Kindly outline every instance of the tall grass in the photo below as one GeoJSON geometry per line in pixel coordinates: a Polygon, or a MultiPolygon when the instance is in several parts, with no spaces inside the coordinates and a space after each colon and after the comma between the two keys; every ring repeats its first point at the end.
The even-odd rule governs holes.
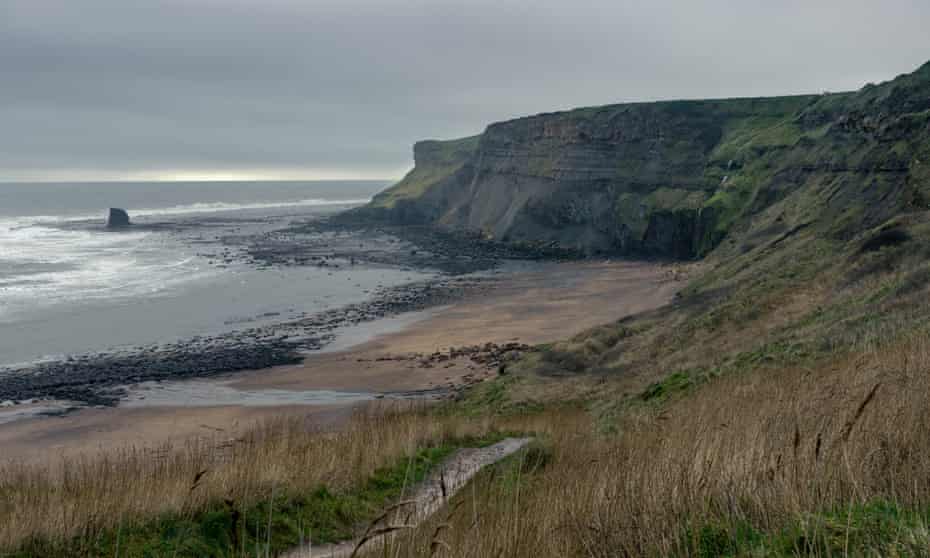
{"type": "Polygon", "coordinates": [[[344,428],[329,432],[317,430],[300,419],[278,419],[259,424],[245,435],[233,440],[210,439],[192,440],[180,446],[131,447],[110,453],[67,458],[44,466],[11,463],[0,466],[0,554],[21,547],[26,541],[38,539],[49,541],[90,540],[102,533],[167,515],[189,516],[224,502],[242,509],[282,494],[306,494],[324,485],[331,491],[361,484],[377,470],[415,453],[419,448],[466,436],[482,436],[492,427],[490,420],[477,419],[466,422],[427,415],[426,409],[414,406],[384,407],[361,409],[344,428]]]}
{"type": "Polygon", "coordinates": [[[115,455],[65,461],[50,469],[11,465],[0,469],[0,548],[14,548],[30,537],[84,538],[165,513],[194,513],[220,499],[247,502],[268,501],[271,491],[310,491],[322,484],[335,487],[357,485],[379,468],[428,444],[502,429],[538,432],[536,448],[479,476],[444,510],[416,529],[404,530],[375,552],[380,555],[559,557],[566,556],[925,555],[930,547],[930,373],[930,337],[917,334],[896,342],[864,343],[855,351],[811,367],[767,368],[715,378],[672,401],[638,403],[618,420],[615,434],[600,433],[590,416],[580,412],[550,410],[515,418],[474,417],[418,409],[381,409],[358,415],[343,431],[315,432],[292,420],[274,421],[229,444],[198,442],[159,451],[128,449],[115,455]]]}
{"type": "Polygon", "coordinates": [[[556,424],[545,468],[529,463],[511,465],[510,472],[488,473],[464,491],[452,517],[439,517],[411,533],[399,535],[389,553],[395,555],[437,555],[432,539],[439,522],[448,521],[439,555],[534,557],[556,556],[883,555],[930,555],[930,412],[930,339],[923,334],[894,343],[874,346],[814,368],[768,369],[716,379],[670,405],[643,405],[623,418],[615,435],[593,435],[591,425],[556,424]]]}

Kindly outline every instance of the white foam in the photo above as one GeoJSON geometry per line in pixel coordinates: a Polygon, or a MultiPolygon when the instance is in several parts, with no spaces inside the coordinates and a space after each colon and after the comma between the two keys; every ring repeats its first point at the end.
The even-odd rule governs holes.
{"type": "MultiPolygon", "coordinates": [[[[178,205],[162,208],[125,208],[132,218],[187,215],[265,209],[278,209],[304,207],[324,207],[361,205],[369,202],[371,198],[337,199],[308,198],[294,201],[278,202],[258,202],[240,203],[218,202],[201,202],[183,205],[178,205]]],[[[103,222],[106,218],[108,209],[103,209],[101,212],[75,215],[40,215],[6,218],[0,219],[0,233],[4,229],[16,229],[31,226],[37,224],[55,224],[96,220],[103,222]]]]}
{"type": "Polygon", "coordinates": [[[119,404],[126,407],[158,407],[171,406],[202,407],[232,405],[255,407],[286,405],[318,405],[369,401],[378,398],[380,394],[367,392],[348,392],[329,390],[291,390],[275,389],[241,390],[228,385],[233,381],[187,380],[185,381],[144,382],[131,387],[128,391],[126,399],[119,404]]]}
{"type": "MultiPolygon", "coordinates": [[[[86,301],[98,299],[156,295],[181,285],[206,278],[220,272],[193,253],[189,247],[150,231],[132,229],[115,234],[60,226],[66,223],[96,220],[103,224],[105,213],[63,216],[47,215],[0,218],[0,321],[10,321],[23,312],[75,300],[86,301]]],[[[262,202],[246,203],[206,202],[160,208],[127,208],[133,219],[149,220],[153,218],[240,211],[329,206],[347,206],[367,203],[368,199],[333,199],[309,198],[290,202],[262,202]]]]}
{"type": "Polygon", "coordinates": [[[69,409],[75,407],[74,403],[63,401],[47,401],[42,404],[32,403],[6,407],[0,403],[0,425],[44,415],[63,413],[69,409]]]}
{"type": "Polygon", "coordinates": [[[217,272],[179,243],[163,243],[155,233],[142,231],[117,234],[29,225],[10,226],[9,221],[0,223],[0,264],[14,272],[0,276],[0,320],[7,321],[22,312],[73,300],[90,301],[95,299],[128,297],[156,294],[183,283],[196,280],[217,272]]]}
{"type": "Polygon", "coordinates": [[[331,200],[313,198],[289,202],[279,202],[249,203],[241,204],[221,202],[197,203],[186,205],[180,205],[167,208],[153,209],[144,209],[129,210],[131,215],[140,216],[162,216],[220,212],[244,210],[323,206],[358,205],[368,203],[370,199],[357,199],[331,200]]]}

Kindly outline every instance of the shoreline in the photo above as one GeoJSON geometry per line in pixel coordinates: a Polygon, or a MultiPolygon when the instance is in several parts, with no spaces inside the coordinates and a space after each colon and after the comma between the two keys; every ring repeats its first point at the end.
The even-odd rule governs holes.
{"type": "MultiPolygon", "coordinates": [[[[220,379],[195,381],[222,384],[223,388],[254,394],[274,390],[293,393],[318,391],[353,392],[382,395],[397,393],[450,391],[497,376],[497,363],[511,351],[521,352],[531,345],[563,339],[588,328],[663,305],[671,300],[681,284],[667,266],[647,262],[591,262],[541,263],[536,270],[510,273],[496,279],[489,289],[433,309],[399,329],[379,335],[348,348],[308,355],[301,363],[222,375],[220,379]]],[[[193,406],[183,405],[122,406],[82,409],[57,417],[28,418],[0,425],[0,446],[5,447],[4,458],[28,461],[46,461],[66,455],[89,454],[122,448],[182,443],[192,439],[233,435],[258,422],[282,416],[308,416],[314,425],[333,427],[350,416],[358,402],[339,404],[273,404],[257,406],[238,404],[193,406]]]]}
{"type": "Polygon", "coordinates": [[[340,332],[361,338],[377,334],[379,321],[387,319],[402,323],[409,314],[446,304],[484,289],[490,279],[485,277],[443,277],[386,288],[365,301],[318,312],[304,318],[207,337],[199,337],[152,347],[134,347],[121,352],[99,353],[37,363],[25,369],[0,369],[0,402],[39,401],[65,401],[73,403],[75,407],[117,406],[132,386],[140,383],[218,377],[232,373],[299,364],[309,355],[322,350],[339,339],[340,332]],[[363,330],[367,324],[376,332],[369,334],[363,330]]]}
{"type": "MultiPolygon", "coordinates": [[[[329,225],[325,219],[316,217],[259,233],[224,237],[219,241],[225,256],[215,262],[221,268],[234,261],[259,269],[407,270],[424,278],[367,290],[365,299],[325,309],[300,312],[298,316],[219,333],[38,360],[31,363],[0,365],[0,408],[32,402],[53,403],[57,408],[68,402],[74,408],[117,405],[131,385],[147,382],[223,376],[228,373],[301,363],[306,354],[326,349],[330,345],[346,347],[355,339],[371,336],[355,325],[392,320],[402,323],[408,314],[451,303],[474,290],[480,290],[488,277],[485,273],[501,265],[506,252],[489,252],[482,257],[453,255],[461,244],[471,244],[451,236],[430,237],[402,239],[379,230],[348,229],[329,225]]],[[[169,228],[199,229],[204,223],[185,225],[162,223],[169,228]]],[[[262,319],[279,313],[261,314],[262,319]]]]}

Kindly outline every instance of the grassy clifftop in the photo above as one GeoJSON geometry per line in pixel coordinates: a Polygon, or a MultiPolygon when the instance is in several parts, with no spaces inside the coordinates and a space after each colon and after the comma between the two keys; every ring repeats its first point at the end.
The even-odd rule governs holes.
{"type": "Polygon", "coordinates": [[[415,167],[397,184],[375,196],[371,203],[373,207],[390,209],[394,207],[399,200],[415,200],[424,194],[430,187],[454,174],[471,158],[477,148],[480,136],[474,136],[460,139],[447,141],[428,140],[416,143],[414,147],[415,167]]]}

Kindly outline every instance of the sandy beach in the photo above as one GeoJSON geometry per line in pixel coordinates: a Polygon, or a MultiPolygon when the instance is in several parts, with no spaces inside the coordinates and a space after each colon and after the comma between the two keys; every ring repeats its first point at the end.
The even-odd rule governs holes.
{"type": "MultiPolygon", "coordinates": [[[[534,344],[564,339],[584,329],[666,304],[680,287],[668,265],[627,262],[546,263],[531,270],[498,276],[487,291],[444,306],[404,317],[400,328],[354,345],[311,355],[301,364],[238,373],[214,380],[225,387],[245,392],[330,390],[340,392],[400,392],[447,387],[492,376],[497,372],[476,365],[467,357],[453,358],[433,366],[423,366],[420,356],[464,346],[513,343],[534,344]]],[[[349,416],[355,403],[316,405],[160,405],[86,409],[58,417],[38,417],[0,424],[0,459],[40,461],[66,455],[85,454],[131,445],[148,446],[182,442],[193,437],[231,437],[258,421],[286,415],[309,416],[309,420],[323,428],[332,426],[349,416]]]]}

